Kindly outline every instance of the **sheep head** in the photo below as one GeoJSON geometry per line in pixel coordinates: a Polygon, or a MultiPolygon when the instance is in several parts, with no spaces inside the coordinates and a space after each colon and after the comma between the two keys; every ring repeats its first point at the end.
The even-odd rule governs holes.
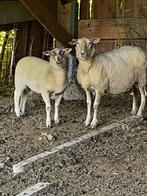
{"type": "Polygon", "coordinates": [[[83,37],[78,39],[73,39],[73,40],[69,42],[69,44],[74,45],[76,45],[75,49],[76,51],[76,55],[78,59],[82,60],[86,60],[93,57],[95,53],[95,47],[94,45],[98,43],[99,43],[100,39],[101,38],[94,38],[90,39],[83,37]]]}
{"type": "Polygon", "coordinates": [[[64,67],[66,63],[66,55],[73,49],[71,48],[66,48],[64,49],[56,48],[50,51],[48,50],[42,53],[46,56],[50,56],[50,60],[52,63],[57,65],[61,67],[64,67]]]}

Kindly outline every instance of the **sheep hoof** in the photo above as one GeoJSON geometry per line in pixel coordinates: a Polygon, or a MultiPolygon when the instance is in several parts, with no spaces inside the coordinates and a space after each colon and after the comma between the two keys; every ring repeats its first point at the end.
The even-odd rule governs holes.
{"type": "Polygon", "coordinates": [[[90,120],[85,120],[84,125],[86,128],[89,124],[90,126],[90,120]]]}
{"type": "Polygon", "coordinates": [[[51,128],[51,122],[46,122],[46,126],[47,128],[51,128]]]}
{"type": "Polygon", "coordinates": [[[84,126],[86,127],[90,125],[90,123],[88,123],[84,122],[84,126]]]}
{"type": "Polygon", "coordinates": [[[56,127],[57,126],[62,125],[60,124],[64,121],[61,119],[56,120],[54,122],[56,127]]]}
{"type": "Polygon", "coordinates": [[[14,110],[17,117],[19,118],[21,115],[21,114],[20,110],[14,110]]]}
{"type": "Polygon", "coordinates": [[[91,129],[92,127],[92,129],[97,127],[98,121],[92,121],[90,127],[91,129]]]}
{"type": "Polygon", "coordinates": [[[137,112],[136,110],[132,110],[131,112],[132,116],[136,116],[137,112]]]}
{"type": "Polygon", "coordinates": [[[138,112],[137,115],[138,117],[142,117],[142,112],[138,112]]]}
{"type": "Polygon", "coordinates": [[[21,114],[19,113],[20,114],[16,114],[17,118],[21,118],[21,114]]]}
{"type": "Polygon", "coordinates": [[[27,113],[25,112],[21,112],[20,116],[21,114],[21,117],[23,117],[27,116],[27,113]]]}

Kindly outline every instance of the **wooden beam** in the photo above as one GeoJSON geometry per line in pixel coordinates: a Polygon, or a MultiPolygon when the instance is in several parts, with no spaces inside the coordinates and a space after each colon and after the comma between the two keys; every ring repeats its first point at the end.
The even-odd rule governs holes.
{"type": "Polygon", "coordinates": [[[47,6],[40,0],[20,0],[23,4],[31,13],[40,23],[50,34],[54,37],[65,47],[69,46],[68,42],[72,39],[71,35],[58,23],[56,19],[51,13],[47,6]]]}

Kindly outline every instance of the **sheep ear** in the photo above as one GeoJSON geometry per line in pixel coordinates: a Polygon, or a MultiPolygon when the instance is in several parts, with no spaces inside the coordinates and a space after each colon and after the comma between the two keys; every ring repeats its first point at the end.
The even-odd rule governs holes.
{"type": "Polygon", "coordinates": [[[46,56],[51,56],[49,55],[55,56],[56,54],[54,50],[52,50],[50,51],[48,50],[42,53],[46,56]]]}
{"type": "Polygon", "coordinates": [[[52,51],[46,50],[48,51],[43,51],[43,55],[48,56],[50,56],[50,52],[52,51]]]}
{"type": "Polygon", "coordinates": [[[67,48],[63,49],[64,54],[69,53],[71,52],[72,48],[67,48]]]}
{"type": "Polygon", "coordinates": [[[77,39],[73,39],[68,43],[71,45],[76,45],[77,43],[77,39]]]}
{"type": "Polygon", "coordinates": [[[92,40],[91,38],[91,43],[95,44],[99,43],[100,39],[101,38],[93,38],[92,40]]]}

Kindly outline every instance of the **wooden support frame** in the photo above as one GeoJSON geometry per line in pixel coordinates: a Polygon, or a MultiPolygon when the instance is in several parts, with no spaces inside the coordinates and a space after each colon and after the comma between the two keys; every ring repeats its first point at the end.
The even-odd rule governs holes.
{"type": "Polygon", "coordinates": [[[65,47],[69,46],[68,42],[72,39],[72,36],[58,23],[56,19],[51,13],[47,6],[40,0],[20,0],[23,4],[31,13],[40,23],[50,34],[54,37],[65,47]]]}

